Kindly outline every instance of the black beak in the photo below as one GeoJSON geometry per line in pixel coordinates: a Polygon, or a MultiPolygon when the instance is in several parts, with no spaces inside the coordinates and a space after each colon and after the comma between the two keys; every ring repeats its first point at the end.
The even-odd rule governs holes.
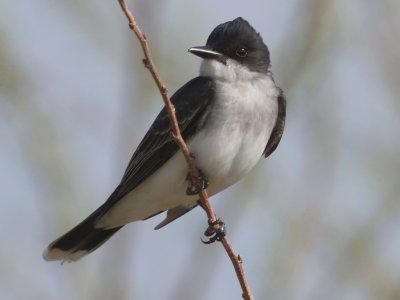
{"type": "Polygon", "coordinates": [[[193,54],[198,56],[204,59],[217,59],[222,56],[222,54],[215,51],[209,46],[200,46],[196,47],[193,47],[188,50],[190,52],[193,54]]]}

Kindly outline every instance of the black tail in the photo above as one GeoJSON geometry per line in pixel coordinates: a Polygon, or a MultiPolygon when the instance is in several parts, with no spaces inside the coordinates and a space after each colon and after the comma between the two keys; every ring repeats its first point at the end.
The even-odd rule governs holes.
{"type": "Polygon", "coordinates": [[[101,214],[103,207],[99,207],[96,211],[78,225],[68,232],[51,243],[47,248],[43,254],[43,258],[48,261],[54,260],[75,261],[87,254],[95,250],[108,240],[111,236],[117,232],[123,226],[107,229],[95,228],[95,222],[101,214]]]}

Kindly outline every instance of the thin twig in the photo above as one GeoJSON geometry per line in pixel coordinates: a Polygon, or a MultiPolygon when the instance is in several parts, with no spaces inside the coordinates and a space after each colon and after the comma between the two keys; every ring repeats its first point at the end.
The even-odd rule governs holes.
{"type": "MultiPolygon", "coordinates": [[[[181,134],[175,112],[175,108],[168,96],[168,89],[163,83],[152,59],[151,53],[149,48],[147,36],[143,34],[126,4],[124,0],[118,0],[121,7],[129,22],[129,26],[135,33],[142,47],[145,57],[143,60],[144,65],[149,70],[159,89],[168,112],[171,124],[171,134],[179,146],[184,156],[189,168],[190,173],[195,179],[200,177],[200,173],[195,163],[195,154],[191,153],[181,134]]],[[[251,292],[243,269],[241,256],[235,253],[226,235],[221,241],[232,262],[243,292],[242,297],[246,300],[252,300],[254,299],[251,292]]],[[[208,199],[208,195],[206,190],[202,189],[199,194],[200,199],[202,206],[206,212],[208,217],[208,224],[213,223],[217,221],[217,218],[211,205],[208,199]]],[[[195,182],[195,184],[200,184],[200,182],[195,182]]]]}

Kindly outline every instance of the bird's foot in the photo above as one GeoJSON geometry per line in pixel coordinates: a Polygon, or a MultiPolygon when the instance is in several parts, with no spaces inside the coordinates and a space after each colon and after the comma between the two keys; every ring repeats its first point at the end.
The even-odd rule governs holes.
{"type": "Polygon", "coordinates": [[[216,241],[222,241],[226,234],[226,230],[224,222],[220,219],[219,218],[214,222],[210,222],[208,227],[204,234],[208,238],[207,242],[202,239],[201,239],[204,244],[210,244],[215,242],[216,241]]]}
{"type": "Polygon", "coordinates": [[[200,176],[196,177],[192,176],[189,172],[186,178],[187,181],[188,179],[188,186],[186,190],[186,194],[189,195],[195,195],[199,193],[202,190],[207,188],[209,183],[208,182],[205,176],[201,170],[199,170],[200,174],[200,176]]]}

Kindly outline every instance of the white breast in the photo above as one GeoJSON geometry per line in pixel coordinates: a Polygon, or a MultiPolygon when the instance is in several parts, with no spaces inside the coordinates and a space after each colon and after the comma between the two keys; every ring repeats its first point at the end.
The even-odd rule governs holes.
{"type": "Polygon", "coordinates": [[[279,93],[273,81],[271,74],[263,74],[250,71],[246,68],[232,61],[225,65],[218,62],[205,60],[201,68],[201,74],[215,78],[216,82],[216,92],[217,100],[213,106],[211,114],[204,129],[189,143],[189,148],[196,153],[197,163],[208,178],[210,183],[209,190],[213,194],[233,184],[240,179],[254,167],[261,157],[276,121],[278,109],[277,97],[279,93]]]}
{"type": "MultiPolygon", "coordinates": [[[[266,146],[276,120],[278,109],[277,97],[278,91],[272,79],[271,74],[262,74],[249,71],[234,63],[225,65],[218,62],[205,60],[202,66],[201,75],[213,77],[216,81],[217,101],[214,101],[210,114],[203,129],[188,142],[189,149],[196,154],[196,164],[205,174],[210,184],[207,190],[211,196],[233,184],[247,174],[258,162],[266,146]]],[[[179,152],[141,184],[119,201],[95,225],[100,228],[110,228],[146,218],[158,212],[180,206],[192,207],[198,199],[197,195],[187,196],[185,192],[187,185],[187,166],[182,154],[179,152]]]]}

